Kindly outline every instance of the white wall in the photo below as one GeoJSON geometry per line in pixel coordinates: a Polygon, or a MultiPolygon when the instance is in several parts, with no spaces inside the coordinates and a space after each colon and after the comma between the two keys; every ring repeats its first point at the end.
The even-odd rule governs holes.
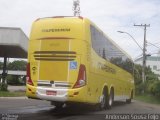
{"type": "MultiPolygon", "coordinates": [[[[150,60],[146,60],[146,66],[150,66],[151,70],[156,74],[159,74],[160,76],[160,62],[157,58],[157,62],[155,59],[154,61],[150,60]],[[157,69],[152,68],[155,66],[157,66],[157,69]]],[[[142,64],[142,59],[140,59],[134,62],[137,64],[143,65],[142,64]]],[[[158,55],[157,57],[159,57],[158,55]]]]}

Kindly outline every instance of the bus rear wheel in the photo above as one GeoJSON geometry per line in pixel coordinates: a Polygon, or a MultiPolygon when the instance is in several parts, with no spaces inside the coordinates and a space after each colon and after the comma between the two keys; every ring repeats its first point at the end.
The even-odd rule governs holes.
{"type": "Polygon", "coordinates": [[[100,103],[99,106],[100,110],[103,110],[107,108],[106,106],[107,104],[107,93],[104,89],[100,99],[100,103]]]}
{"type": "Polygon", "coordinates": [[[111,109],[111,108],[113,104],[114,97],[114,93],[112,89],[111,90],[109,96],[107,98],[107,103],[106,107],[107,109],[111,109]]]}
{"type": "Polygon", "coordinates": [[[60,109],[63,108],[64,103],[51,101],[51,105],[54,105],[56,109],[60,109]]]}
{"type": "Polygon", "coordinates": [[[126,99],[126,103],[129,103],[127,104],[131,103],[131,102],[133,98],[133,91],[132,91],[129,99],[126,99]]]}

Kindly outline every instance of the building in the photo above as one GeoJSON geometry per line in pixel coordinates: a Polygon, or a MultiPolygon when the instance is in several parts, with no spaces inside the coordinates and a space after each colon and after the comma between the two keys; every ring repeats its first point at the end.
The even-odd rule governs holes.
{"type": "Polygon", "coordinates": [[[15,58],[27,58],[28,44],[28,38],[23,31],[20,28],[0,27],[0,57],[15,58]]]}
{"type": "MultiPolygon", "coordinates": [[[[159,55],[157,56],[148,56],[146,60],[146,66],[149,66],[153,72],[159,76],[160,79],[160,56],[159,55]]],[[[138,64],[142,65],[143,57],[137,59],[136,58],[135,63],[138,64]]]]}
{"type": "Polygon", "coordinates": [[[6,82],[7,72],[7,58],[27,58],[28,44],[28,38],[23,31],[19,28],[2,27],[0,27],[0,58],[2,57],[4,58],[3,69],[0,74],[2,74],[2,77],[0,79],[0,85],[2,85],[5,87],[1,87],[0,90],[7,90],[7,85],[4,85],[8,83],[6,82]]]}

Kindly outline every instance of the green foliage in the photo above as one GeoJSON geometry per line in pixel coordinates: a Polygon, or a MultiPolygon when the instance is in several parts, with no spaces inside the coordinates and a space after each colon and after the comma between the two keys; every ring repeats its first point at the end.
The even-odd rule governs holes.
{"type": "Polygon", "coordinates": [[[116,57],[118,58],[111,58],[110,62],[111,60],[111,64],[112,63],[118,66],[131,73],[132,75],[133,73],[133,62],[129,59],[124,60],[120,57],[116,57]]]}
{"type": "Polygon", "coordinates": [[[12,75],[8,75],[7,78],[7,83],[10,85],[21,85],[25,84],[25,76],[21,77],[21,76],[12,75]]]}
{"type": "Polygon", "coordinates": [[[160,81],[153,81],[153,82],[149,84],[148,89],[148,90],[151,94],[155,96],[159,96],[160,98],[160,81]]]}
{"type": "Polygon", "coordinates": [[[136,95],[137,94],[139,94],[143,93],[144,87],[145,89],[145,84],[141,83],[139,85],[138,83],[135,87],[136,92],[135,90],[136,95]]]}
{"type": "Polygon", "coordinates": [[[151,94],[157,96],[159,96],[160,92],[160,83],[159,83],[160,81],[158,81],[158,76],[153,73],[150,67],[146,67],[146,79],[145,83],[142,83],[142,66],[140,65],[135,65],[134,74],[135,85],[136,91],[135,91],[137,95],[143,93],[143,91],[146,93],[151,94]]]}
{"type": "Polygon", "coordinates": [[[23,60],[19,61],[18,60],[14,61],[8,64],[8,69],[11,70],[26,70],[26,68],[27,62],[23,60]]]}
{"type": "Polygon", "coordinates": [[[135,85],[141,84],[142,82],[142,66],[138,65],[135,64],[134,71],[134,75],[135,85]]]}
{"type": "Polygon", "coordinates": [[[155,73],[154,75],[154,71],[153,73],[150,67],[146,67],[146,81],[158,80],[158,77],[155,73]]]}
{"type": "Polygon", "coordinates": [[[10,85],[19,85],[20,84],[19,77],[19,76],[8,75],[7,78],[7,83],[10,85]]]}
{"type": "MultiPolygon", "coordinates": [[[[9,62],[7,65],[7,69],[10,70],[26,70],[26,68],[27,62],[23,60],[15,60],[17,61],[9,62]]],[[[0,61],[0,68],[2,71],[3,67],[3,62],[0,61]]]]}
{"type": "Polygon", "coordinates": [[[134,70],[134,74],[135,86],[135,93],[137,94],[141,94],[143,90],[144,86],[144,84],[142,82],[142,66],[138,65],[135,64],[134,70]]]}
{"type": "MultiPolygon", "coordinates": [[[[20,76],[8,75],[6,79],[7,81],[8,82],[4,84],[0,83],[0,90],[2,91],[6,91],[7,89],[7,83],[11,85],[18,85],[25,84],[25,82],[24,78],[23,78],[20,76]]],[[[9,62],[7,65],[7,69],[10,70],[21,70],[25,71],[26,69],[27,62],[23,60],[15,60],[17,61],[9,62]]],[[[0,61],[0,68],[2,71],[3,67],[3,62],[0,61]]],[[[2,78],[2,75],[0,75],[0,78],[2,78]]]]}
{"type": "Polygon", "coordinates": [[[160,104],[160,97],[146,94],[142,94],[144,95],[137,95],[136,94],[135,99],[138,100],[148,103],[156,104],[160,104]]]}
{"type": "Polygon", "coordinates": [[[16,97],[25,96],[25,92],[19,91],[13,92],[5,91],[1,91],[0,93],[0,97],[16,97]]]}
{"type": "Polygon", "coordinates": [[[0,68],[2,71],[3,67],[3,62],[0,61],[0,68]]]}
{"type": "Polygon", "coordinates": [[[8,85],[6,84],[4,84],[0,83],[0,91],[7,91],[7,89],[8,85]]]}

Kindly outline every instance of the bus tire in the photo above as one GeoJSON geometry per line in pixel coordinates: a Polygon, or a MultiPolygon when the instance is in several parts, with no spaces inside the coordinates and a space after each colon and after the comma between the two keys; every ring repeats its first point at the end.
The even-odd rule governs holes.
{"type": "Polygon", "coordinates": [[[126,103],[130,104],[133,98],[133,91],[132,91],[129,99],[126,99],[126,103]]]}
{"type": "Polygon", "coordinates": [[[55,106],[56,109],[60,109],[63,108],[64,103],[51,101],[51,105],[55,106]]]}
{"type": "Polygon", "coordinates": [[[107,93],[106,89],[104,89],[102,94],[99,106],[100,110],[106,110],[107,106],[106,108],[107,102],[107,93]]]}
{"type": "Polygon", "coordinates": [[[114,96],[114,92],[112,88],[110,91],[109,97],[108,95],[107,99],[107,103],[106,107],[107,109],[111,109],[113,104],[114,96]]]}

